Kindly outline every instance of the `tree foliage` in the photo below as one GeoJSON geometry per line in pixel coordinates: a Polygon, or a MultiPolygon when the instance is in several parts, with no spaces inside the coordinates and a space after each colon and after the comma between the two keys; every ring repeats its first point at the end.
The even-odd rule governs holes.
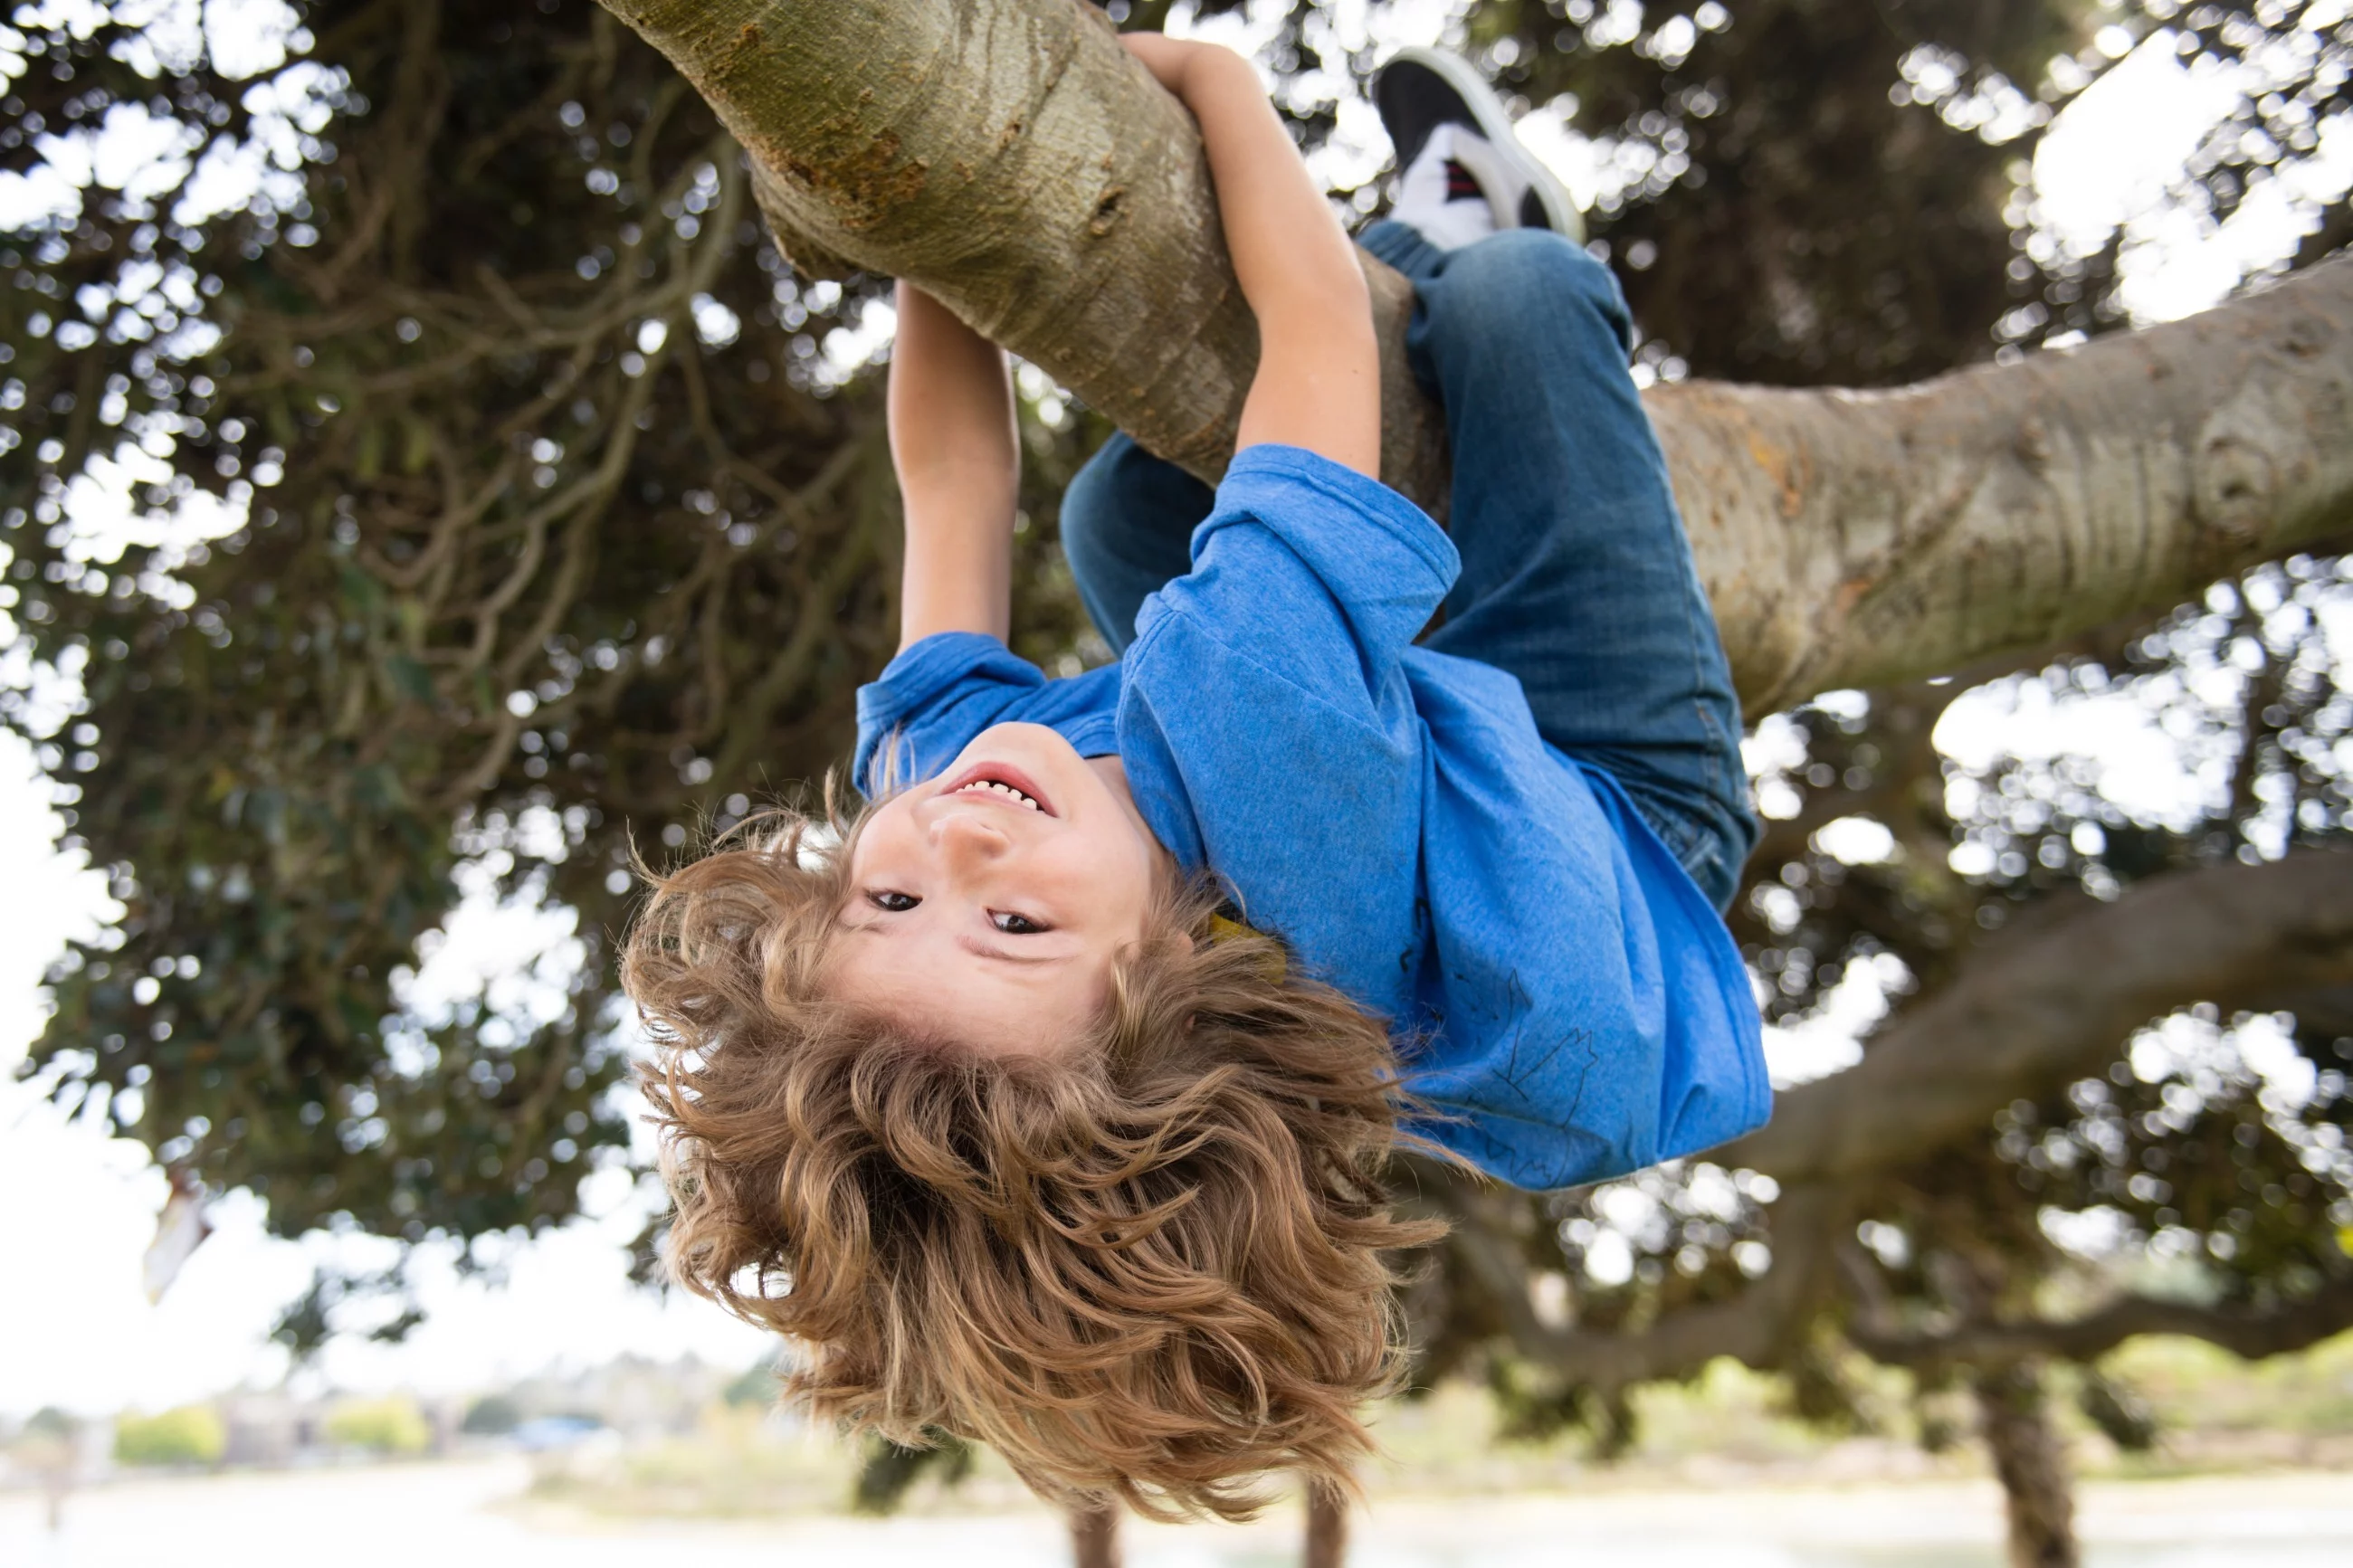
{"type": "MultiPolygon", "coordinates": [[[[20,689],[6,712],[61,784],[75,841],[109,871],[123,910],[109,943],[74,952],[53,982],[58,1012],[35,1061],[65,1095],[101,1097],[114,1123],[216,1187],[251,1186],[283,1235],[333,1222],[412,1240],[545,1226],[575,1211],[577,1178],[627,1139],[606,935],[622,921],[632,843],[656,855],[827,768],[847,743],[853,688],[887,653],[893,528],[875,386],[820,351],[872,292],[796,285],[748,213],[738,153],[658,57],[585,0],[451,8],[424,0],[312,5],[273,32],[269,10],[131,4],[20,12],[2,140],[55,216],[9,240],[6,493],[17,658],[80,683],[70,714],[20,689]],[[427,1012],[405,1005],[406,983],[458,900],[463,877],[580,915],[537,978],[427,1012]],[[92,148],[146,136],[162,162],[66,183],[92,148]]],[[[1027,646],[1051,656],[1074,640],[1068,594],[1041,594],[1027,646]]],[[[1040,425],[1036,510],[1046,519],[1070,458],[1040,425]]],[[[294,1331],[312,1338],[343,1287],[332,1281],[294,1331]]],[[[1051,572],[1039,528],[1024,571],[1051,572]]]]}
{"type": "MultiPolygon", "coordinates": [[[[632,848],[658,857],[827,771],[849,742],[852,691],[888,655],[897,534],[869,352],[877,285],[797,280],[753,218],[739,153],[659,58],[588,0],[318,0],[295,13],[174,0],[43,0],[0,35],[0,149],[17,219],[0,253],[0,470],[13,678],[0,716],[32,742],[122,914],[53,976],[57,1013],[27,1068],[212,1185],[259,1191],[280,1234],[342,1226],[414,1241],[543,1228],[577,1212],[579,1178],[627,1144],[626,1030],[614,1003],[607,936],[626,918],[632,848]],[[527,984],[437,1000],[412,984],[470,888],[571,915],[527,984]]],[[[2325,127],[2345,115],[2353,26],[2320,5],[1769,0],[1693,5],[1484,0],[1459,18],[1461,37],[1510,89],[1594,139],[1601,184],[1592,237],[1614,258],[1642,326],[1642,374],[1883,385],[2126,320],[2126,231],[2080,252],[2038,210],[2031,161],[2053,111],[2143,37],[2246,89],[2197,151],[2174,207],[2217,224],[2267,203],[2309,209],[2304,262],[2342,240],[2352,207],[2310,172],[2325,127]]],[[[2217,1307],[2257,1312],[2314,1300],[2346,1279],[2345,1057],[2353,994],[2326,990],[2246,1019],[2184,1014],[2115,1048],[2107,1074],[1988,1110],[1982,1136],[1821,1202],[1779,1203],[1769,1177],[1704,1165],[1477,1209],[1414,1304],[1430,1374],[1487,1377],[1529,1431],[1579,1421],[1608,1447],[1629,1436],[1623,1388],[1562,1374],[1524,1331],[1528,1300],[1580,1334],[1633,1334],[1787,1281],[1801,1215],[1835,1286],[1791,1296],[1770,1355],[1804,1414],[1873,1420],[1844,1371],[1859,1345],[1915,1367],[1929,1402],[1957,1375],[1940,1334],[2031,1317],[2090,1246],[2165,1265],[2217,1307]]],[[[1770,830],[1734,921],[1774,1021],[1803,1026],[1852,992],[1903,1010],[1968,985],[1992,937],[2208,862],[2341,852],[2347,830],[2346,576],[2327,560],[2265,566],[2151,625],[2095,637],[2021,676],[1829,697],[1763,725],[1757,749],[1770,830]],[[2088,753],[1956,755],[1938,724],[1967,700],[2147,712],[2193,786],[2160,808],[2088,753]]],[[[1102,426],[1041,383],[1027,385],[1019,650],[1066,669],[1090,652],[1053,542],[1055,497],[1102,426]]],[[[1335,137],[1380,42],[1354,8],[1297,1],[1248,12],[1304,142],[1335,137]]],[[[367,1283],[323,1279],[287,1325],[312,1343],[367,1283]]],[[[2096,1397],[2126,1430],[2129,1390],[2096,1397]]]]}

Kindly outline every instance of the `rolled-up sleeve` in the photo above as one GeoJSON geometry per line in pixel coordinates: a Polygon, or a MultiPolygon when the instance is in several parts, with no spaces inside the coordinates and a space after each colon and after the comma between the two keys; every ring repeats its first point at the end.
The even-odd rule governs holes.
{"type": "Polygon", "coordinates": [[[1315,454],[1293,447],[1261,444],[1238,455],[1218,491],[1215,510],[1192,536],[1193,571],[1148,598],[1137,620],[1138,647],[1164,623],[1183,621],[1231,643],[1242,636],[1254,660],[1325,703],[1356,713],[1392,699],[1399,687],[1399,661],[1451,589],[1461,564],[1453,545],[1426,514],[1394,490],[1315,454]]]}

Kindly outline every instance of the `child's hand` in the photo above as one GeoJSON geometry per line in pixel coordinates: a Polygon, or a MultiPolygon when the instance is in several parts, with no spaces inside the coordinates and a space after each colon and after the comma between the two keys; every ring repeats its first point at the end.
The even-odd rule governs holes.
{"type": "Polygon", "coordinates": [[[1260,324],[1261,359],[1238,430],[1237,448],[1270,442],[1300,446],[1368,475],[1377,476],[1380,441],[1377,346],[1372,333],[1369,294],[1347,237],[1298,154],[1250,62],[1222,47],[1136,32],[1120,41],[1198,121],[1235,272],[1260,324]]]}
{"type": "Polygon", "coordinates": [[[1188,65],[1207,51],[1231,56],[1232,52],[1209,44],[1171,38],[1157,32],[1143,31],[1120,35],[1120,43],[1149,69],[1160,85],[1181,100],[1185,97],[1184,81],[1188,65]]]}

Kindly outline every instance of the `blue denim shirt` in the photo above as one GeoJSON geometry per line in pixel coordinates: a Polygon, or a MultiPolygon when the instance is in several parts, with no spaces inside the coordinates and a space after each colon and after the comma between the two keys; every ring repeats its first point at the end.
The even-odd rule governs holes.
{"type": "Polygon", "coordinates": [[[1194,568],[1145,602],[1134,643],[1119,664],[1056,681],[986,636],[944,633],[909,647],[860,694],[859,778],[871,785],[884,736],[898,733],[902,778],[928,778],[993,723],[1050,724],[1084,754],[1120,754],[1142,816],[1181,864],[1218,874],[1251,925],[1282,938],[1303,968],[1391,1021],[1405,1047],[1409,1086],[1441,1115],[1420,1131],[1509,1184],[1538,1190],[1597,1181],[1719,1143],[1763,1123],[1770,1106],[1757,1005],[1725,923],[1609,776],[1567,758],[1540,739],[1517,681],[1494,668],[1413,646],[1458,571],[1452,543],[1419,509],[1386,487],[1301,448],[1259,445],[1237,456],[1192,543],[1194,568]]]}

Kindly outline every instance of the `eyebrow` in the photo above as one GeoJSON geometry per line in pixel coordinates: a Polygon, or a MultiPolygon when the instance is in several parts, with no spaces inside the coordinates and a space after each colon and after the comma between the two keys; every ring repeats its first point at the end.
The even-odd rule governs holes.
{"type": "Polygon", "coordinates": [[[1066,963],[1071,955],[1023,955],[997,948],[968,937],[955,939],[960,946],[978,956],[1021,965],[1041,965],[1066,963]]]}
{"type": "MultiPolygon", "coordinates": [[[[958,945],[977,956],[1020,966],[1039,966],[1069,963],[1074,954],[1025,955],[1001,949],[967,936],[961,936],[955,939],[958,945]]],[[[842,930],[852,934],[888,934],[884,922],[870,920],[854,924],[843,923],[842,930]]]]}

